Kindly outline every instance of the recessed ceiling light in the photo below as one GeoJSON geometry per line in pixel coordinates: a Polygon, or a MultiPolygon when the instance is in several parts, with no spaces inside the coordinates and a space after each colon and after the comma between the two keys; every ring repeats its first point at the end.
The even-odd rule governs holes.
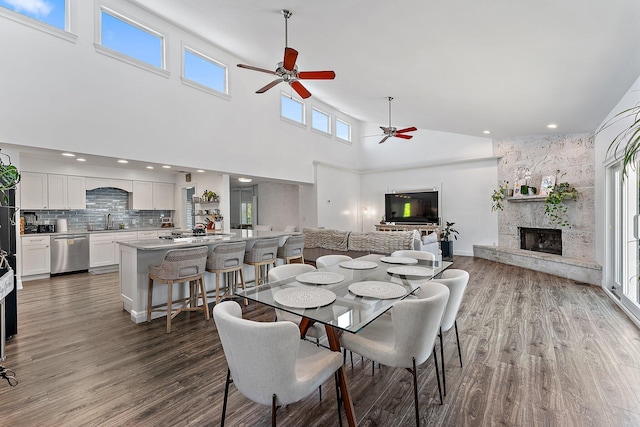
{"type": "Polygon", "coordinates": [[[199,169],[195,172],[202,173],[205,171],[201,169],[199,169]]]}
{"type": "Polygon", "coordinates": [[[128,161],[123,159],[121,159],[116,162],[124,164],[128,163],[128,161]]]}
{"type": "Polygon", "coordinates": [[[162,168],[169,169],[172,167],[168,165],[163,165],[162,168]]]}
{"type": "Polygon", "coordinates": [[[238,178],[239,183],[240,182],[247,183],[252,182],[252,179],[248,178],[238,178]]]}
{"type": "Polygon", "coordinates": [[[87,160],[83,158],[77,158],[76,160],[81,162],[85,162],[87,160]]]}
{"type": "Polygon", "coordinates": [[[147,169],[154,169],[154,167],[152,166],[146,166],[147,169]]]}
{"type": "Polygon", "coordinates": [[[556,129],[558,127],[557,124],[551,123],[552,124],[548,124],[547,127],[547,128],[552,129],[556,129]]]}
{"type": "Polygon", "coordinates": [[[484,130],[483,133],[485,134],[489,134],[492,133],[488,130],[484,130]]]}
{"type": "Polygon", "coordinates": [[[69,157],[75,157],[75,154],[66,152],[61,154],[64,156],[69,157]]]}

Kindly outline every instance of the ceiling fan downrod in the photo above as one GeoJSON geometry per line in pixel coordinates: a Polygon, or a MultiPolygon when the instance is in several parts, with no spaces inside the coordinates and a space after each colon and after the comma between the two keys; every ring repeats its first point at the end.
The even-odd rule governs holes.
{"type": "Polygon", "coordinates": [[[391,122],[392,124],[391,117],[391,102],[393,99],[393,97],[388,97],[389,103],[389,129],[391,129],[391,122]]]}
{"type": "Polygon", "coordinates": [[[291,17],[292,13],[291,11],[285,9],[281,9],[283,10],[281,11],[285,19],[285,48],[288,47],[288,19],[291,17]]]}

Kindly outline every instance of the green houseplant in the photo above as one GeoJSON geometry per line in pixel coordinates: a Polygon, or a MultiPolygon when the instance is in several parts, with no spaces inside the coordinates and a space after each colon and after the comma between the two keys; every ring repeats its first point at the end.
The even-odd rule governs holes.
{"type": "Polygon", "coordinates": [[[443,258],[451,258],[453,255],[453,242],[451,239],[457,240],[457,235],[460,233],[452,227],[456,224],[453,222],[449,222],[447,221],[445,226],[440,232],[440,244],[443,258]]]}
{"type": "Polygon", "coordinates": [[[508,194],[508,180],[498,186],[498,188],[493,190],[493,194],[491,195],[492,203],[492,211],[503,210],[504,208],[503,203],[508,194]]]}
{"type": "Polygon", "coordinates": [[[0,152],[0,190],[3,194],[4,203],[8,203],[9,199],[6,191],[16,188],[17,184],[20,182],[21,176],[18,170],[15,166],[11,164],[11,158],[6,154],[0,152]],[[4,158],[4,157],[6,157],[6,162],[4,158]]]}
{"type": "Polygon", "coordinates": [[[623,179],[627,175],[627,167],[635,161],[640,149],[640,103],[632,107],[624,110],[618,113],[605,122],[596,132],[596,135],[601,132],[618,123],[630,119],[634,121],[616,135],[610,144],[607,150],[608,155],[611,151],[617,156],[621,145],[625,144],[621,154],[623,161],[623,179]]]}
{"type": "Polygon", "coordinates": [[[566,206],[565,201],[572,200],[577,200],[579,192],[567,182],[563,182],[553,186],[546,199],[545,200],[545,214],[549,217],[552,224],[563,227],[571,227],[571,226],[566,217],[568,207],[566,206]]]}

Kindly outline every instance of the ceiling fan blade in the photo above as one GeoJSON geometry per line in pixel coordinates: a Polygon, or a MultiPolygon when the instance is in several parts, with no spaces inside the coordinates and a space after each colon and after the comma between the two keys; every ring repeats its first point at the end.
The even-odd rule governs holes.
{"type": "Polygon", "coordinates": [[[277,79],[275,80],[263,87],[257,90],[256,93],[263,93],[270,89],[278,84],[284,80],[282,79],[277,79]]]}
{"type": "Polygon", "coordinates": [[[396,133],[403,133],[408,132],[417,131],[417,128],[415,127],[408,127],[410,128],[400,129],[402,130],[397,130],[396,133]]]}
{"type": "Polygon", "coordinates": [[[330,80],[335,78],[335,71],[308,71],[302,72],[302,71],[297,74],[300,79],[321,79],[319,80],[325,79],[330,80]]]}
{"type": "Polygon", "coordinates": [[[276,75],[278,74],[274,71],[248,65],[242,64],[237,64],[238,67],[247,69],[261,72],[271,74],[276,75]]]}
{"type": "Polygon", "coordinates": [[[293,71],[296,61],[298,54],[298,52],[294,49],[289,47],[285,47],[283,63],[283,68],[289,71],[293,71]]]}
{"type": "Polygon", "coordinates": [[[400,138],[406,139],[410,139],[414,136],[410,135],[400,134],[396,134],[395,137],[400,138]]]}
{"type": "Polygon", "coordinates": [[[380,144],[384,143],[389,137],[388,135],[384,137],[379,143],[380,144]]]}
{"type": "Polygon", "coordinates": [[[375,137],[383,136],[387,134],[382,133],[384,134],[375,134],[362,136],[362,138],[375,137]]]}
{"type": "Polygon", "coordinates": [[[304,99],[305,99],[311,96],[311,93],[298,81],[294,81],[290,83],[291,87],[304,99]]]}
{"type": "Polygon", "coordinates": [[[386,134],[390,133],[390,128],[381,126],[379,126],[382,131],[386,134]]]}

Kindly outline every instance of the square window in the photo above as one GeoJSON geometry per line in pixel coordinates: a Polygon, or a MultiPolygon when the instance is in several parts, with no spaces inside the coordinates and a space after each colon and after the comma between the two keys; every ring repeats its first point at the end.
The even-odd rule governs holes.
{"type": "Polygon", "coordinates": [[[281,97],[281,117],[301,124],[305,124],[304,117],[304,103],[290,97],[288,95],[282,94],[281,97]]]}
{"type": "Polygon", "coordinates": [[[212,59],[185,46],[183,60],[183,77],[187,80],[225,94],[227,93],[227,68],[223,65],[212,59]]]}
{"type": "Polygon", "coordinates": [[[105,47],[137,60],[161,69],[164,69],[164,36],[114,12],[102,9],[101,13],[100,44],[105,47]]]}
{"type": "Polygon", "coordinates": [[[319,131],[327,134],[331,133],[330,115],[323,112],[315,108],[312,108],[312,128],[319,131]]]}
{"type": "Polygon", "coordinates": [[[25,16],[45,23],[62,30],[66,30],[66,26],[67,4],[66,0],[34,0],[30,1],[18,0],[0,0],[0,6],[8,9],[25,16]]]}
{"type": "Polygon", "coordinates": [[[349,142],[351,142],[351,125],[339,119],[336,119],[336,138],[349,142]]]}

